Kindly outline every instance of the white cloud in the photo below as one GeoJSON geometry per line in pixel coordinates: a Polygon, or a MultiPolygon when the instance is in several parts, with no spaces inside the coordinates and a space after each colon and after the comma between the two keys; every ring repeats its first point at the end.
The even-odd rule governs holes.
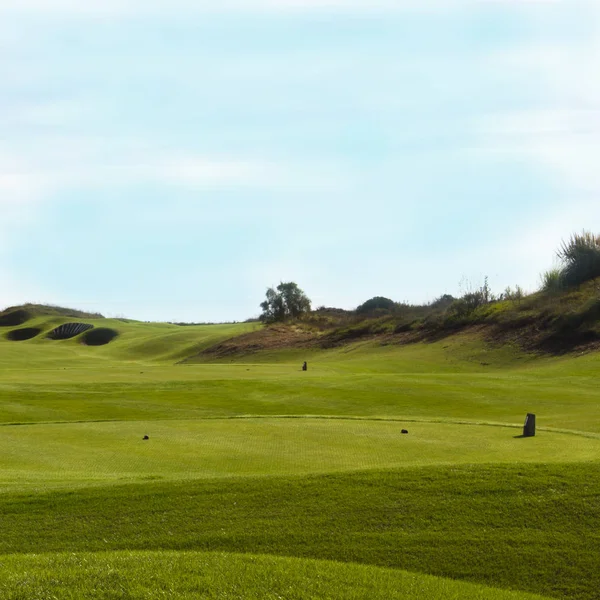
{"type": "Polygon", "coordinates": [[[494,155],[528,163],[565,191],[573,193],[600,193],[600,171],[597,165],[597,157],[600,152],[600,95],[597,108],[583,109],[570,108],[566,109],[544,108],[490,115],[476,121],[476,129],[482,144],[475,150],[479,152],[484,151],[484,155],[494,155]]]}
{"type": "Polygon", "coordinates": [[[591,33],[568,41],[551,43],[547,40],[521,47],[517,47],[490,57],[490,68],[512,74],[516,86],[527,86],[539,98],[538,105],[527,110],[513,111],[490,115],[476,121],[474,125],[480,141],[478,150],[514,158],[520,161],[527,161],[560,185],[567,195],[600,194],[600,171],[596,160],[600,153],[600,79],[597,75],[600,58],[600,2],[579,3],[581,22],[585,22],[591,33]]]}
{"type": "Polygon", "coordinates": [[[217,160],[212,158],[192,157],[185,157],[178,159],[168,159],[151,169],[155,176],[165,181],[181,185],[201,186],[206,185],[234,185],[239,184],[248,185],[271,186],[280,179],[281,171],[275,163],[256,161],[217,160]]]}
{"type": "Polygon", "coordinates": [[[448,11],[480,4],[499,4],[526,5],[558,4],[565,0],[220,0],[216,2],[205,0],[173,0],[167,3],[163,0],[91,0],[84,2],[77,0],[3,0],[0,6],[0,14],[12,15],[42,15],[47,16],[104,18],[123,17],[133,17],[153,15],[176,15],[182,11],[189,13],[269,13],[274,14],[318,12],[361,14],[442,11],[448,11]]]}
{"type": "Polygon", "coordinates": [[[150,143],[139,139],[66,136],[48,136],[28,139],[26,145],[13,145],[11,154],[0,145],[0,204],[13,206],[42,201],[55,193],[83,186],[101,187],[107,185],[140,184],[155,182],[193,189],[204,188],[249,188],[269,190],[300,189],[338,189],[346,182],[343,173],[326,165],[233,156],[209,156],[178,152],[170,153],[159,150],[150,143]]]}

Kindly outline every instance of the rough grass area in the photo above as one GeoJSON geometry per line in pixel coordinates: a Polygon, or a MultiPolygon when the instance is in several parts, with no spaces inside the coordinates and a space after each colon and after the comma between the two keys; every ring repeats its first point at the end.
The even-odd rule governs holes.
{"type": "Polygon", "coordinates": [[[26,312],[29,318],[40,316],[50,316],[67,318],[88,319],[100,319],[104,318],[102,314],[89,312],[71,308],[46,304],[41,304],[30,303],[20,306],[10,307],[1,312],[0,315],[8,313],[13,313],[17,311],[26,312]]]}
{"type": "Polygon", "coordinates": [[[194,362],[207,362],[217,360],[253,360],[253,356],[295,350],[343,348],[360,341],[377,341],[383,344],[411,344],[440,340],[453,337],[459,332],[473,332],[494,345],[513,344],[528,352],[561,355],[584,350],[600,349],[600,277],[573,288],[562,289],[555,293],[539,292],[533,294],[480,300],[470,308],[463,298],[449,305],[436,303],[419,306],[396,304],[389,310],[377,310],[367,314],[327,309],[320,309],[297,320],[274,324],[263,330],[254,332],[205,349],[197,356],[189,358],[194,362]]]}
{"type": "Polygon", "coordinates": [[[598,463],[562,465],[516,465],[435,467],[308,477],[265,477],[163,483],[150,480],[143,484],[43,493],[0,494],[0,554],[129,550],[200,550],[266,554],[335,560],[402,569],[557,597],[581,600],[595,600],[600,585],[600,468],[598,463]]]}
{"type": "Polygon", "coordinates": [[[58,598],[65,600],[127,598],[131,600],[143,600],[165,596],[173,600],[184,600],[236,598],[246,600],[312,600],[316,598],[336,600],[385,600],[404,599],[419,600],[467,598],[473,600],[541,600],[541,596],[518,593],[418,574],[361,565],[266,556],[195,552],[107,552],[94,554],[84,553],[32,556],[0,556],[0,595],[5,600],[21,600],[26,593],[29,598],[58,598]]]}

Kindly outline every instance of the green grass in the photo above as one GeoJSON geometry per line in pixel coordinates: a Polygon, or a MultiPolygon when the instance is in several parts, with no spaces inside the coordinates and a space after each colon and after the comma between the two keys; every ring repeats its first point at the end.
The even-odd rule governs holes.
{"type": "Polygon", "coordinates": [[[240,418],[224,420],[137,421],[14,426],[2,427],[0,431],[0,489],[21,489],[25,486],[78,485],[142,480],[149,477],[160,479],[185,479],[303,474],[420,466],[528,462],[556,463],[590,461],[600,457],[600,435],[591,437],[540,430],[536,438],[518,439],[521,429],[507,427],[464,424],[318,418],[240,418]],[[400,434],[403,427],[409,428],[409,435],[400,434]],[[141,440],[144,434],[149,434],[149,441],[141,440]]]}
{"type": "Polygon", "coordinates": [[[600,588],[600,476],[598,463],[543,465],[517,463],[510,465],[473,465],[432,467],[297,477],[248,477],[177,482],[148,481],[143,484],[89,488],[77,490],[0,494],[0,554],[135,550],[222,551],[324,559],[401,569],[564,598],[593,599],[600,588]]]}
{"type": "Polygon", "coordinates": [[[57,342],[46,339],[44,334],[69,318],[40,315],[24,324],[44,330],[39,337],[21,342],[0,339],[0,598],[152,597],[337,598],[511,598],[505,590],[581,600],[594,600],[600,587],[600,387],[597,382],[600,354],[554,357],[528,354],[511,345],[491,347],[475,335],[460,334],[437,342],[397,346],[365,341],[329,350],[285,350],[201,363],[197,357],[201,349],[258,327],[253,324],[184,327],[100,319],[94,325],[118,329],[120,336],[104,347],[86,347],[76,339],[57,342]],[[526,412],[536,412],[539,430],[536,438],[518,438],[526,412]],[[300,371],[301,361],[309,360],[309,372],[300,371]],[[174,364],[195,355],[193,362],[174,364]]]}
{"type": "Polygon", "coordinates": [[[365,598],[387,600],[410,598],[414,600],[456,600],[466,598],[474,600],[541,600],[541,596],[517,593],[429,576],[369,566],[322,561],[224,553],[180,552],[116,552],[91,554],[87,553],[15,557],[0,557],[0,593],[4,600],[19,600],[23,598],[21,590],[26,587],[30,598],[60,598],[64,600],[77,600],[81,598],[146,600],[164,597],[174,600],[245,598],[252,600],[310,600],[316,598],[336,600],[356,600],[365,598]]]}

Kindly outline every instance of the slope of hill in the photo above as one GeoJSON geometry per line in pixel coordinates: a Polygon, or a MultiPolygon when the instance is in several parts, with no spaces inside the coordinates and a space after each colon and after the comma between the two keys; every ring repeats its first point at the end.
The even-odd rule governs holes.
{"type": "Polygon", "coordinates": [[[468,324],[446,336],[396,330],[393,314],[354,322],[348,313],[318,313],[305,321],[267,327],[257,324],[184,326],[49,314],[39,310],[20,324],[0,326],[0,595],[7,598],[36,597],[50,592],[59,597],[157,597],[168,589],[171,597],[319,597],[355,597],[391,597],[396,585],[412,597],[509,598],[525,593],[593,600],[600,585],[599,519],[600,389],[597,384],[600,352],[558,354],[530,350],[517,340],[500,342],[490,334],[493,323],[468,324]],[[528,411],[538,414],[537,437],[521,438],[523,419],[528,411]],[[91,332],[114,331],[117,336],[96,347],[84,343],[91,332]],[[217,574],[194,587],[207,563],[217,574]],[[301,578],[284,575],[290,568],[301,570],[301,578]],[[70,339],[48,338],[57,329],[70,339]],[[364,335],[344,334],[364,327],[364,335]],[[273,568],[283,574],[273,580],[273,568]],[[207,553],[219,553],[216,562],[207,553]]]}
{"type": "Polygon", "coordinates": [[[538,293],[523,297],[488,301],[467,309],[459,301],[422,306],[396,305],[390,309],[365,313],[321,308],[298,320],[264,326],[258,323],[211,325],[182,325],[138,322],[124,319],[106,319],[100,315],[55,306],[27,305],[7,309],[0,314],[0,336],[22,342],[20,353],[36,355],[33,346],[43,346],[50,356],[55,350],[48,343],[48,335],[57,328],[78,323],[91,325],[94,329],[87,334],[74,336],[69,347],[71,353],[120,360],[144,360],[195,363],[210,362],[296,360],[304,356],[312,357],[324,351],[351,351],[357,344],[384,347],[404,346],[446,340],[446,346],[463,345],[467,337],[483,350],[474,354],[474,362],[487,363],[486,356],[505,354],[527,361],[535,357],[594,351],[600,347],[600,278],[575,288],[552,293],[538,293]],[[92,353],[82,350],[84,344],[108,348],[94,348],[92,353]]]}
{"type": "Polygon", "coordinates": [[[0,342],[2,349],[0,364],[27,367],[60,365],[66,361],[77,360],[80,365],[91,364],[97,361],[148,361],[173,363],[195,354],[220,341],[252,331],[261,326],[256,323],[184,326],[162,323],[145,323],[131,320],[109,319],[79,312],[53,308],[48,310],[38,306],[34,311],[26,306],[9,309],[0,314],[0,342]],[[65,328],[72,336],[65,339],[58,339],[52,333],[65,328]]]}

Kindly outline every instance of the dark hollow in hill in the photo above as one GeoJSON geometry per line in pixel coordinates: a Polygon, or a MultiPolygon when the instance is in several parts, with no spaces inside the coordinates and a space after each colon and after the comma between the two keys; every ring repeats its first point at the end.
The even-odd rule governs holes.
{"type": "Polygon", "coordinates": [[[0,327],[15,327],[21,325],[30,319],[30,315],[27,311],[22,309],[18,309],[7,313],[0,316],[0,327]]]}
{"type": "Polygon", "coordinates": [[[54,340],[63,340],[70,339],[93,328],[95,326],[84,323],[66,323],[56,328],[49,333],[47,337],[54,340]]]}
{"type": "Polygon", "coordinates": [[[41,333],[41,329],[37,328],[22,328],[11,331],[6,334],[6,338],[12,341],[25,341],[31,339],[35,337],[41,333]]]}
{"type": "Polygon", "coordinates": [[[117,331],[109,328],[95,328],[85,332],[81,340],[83,344],[91,346],[99,346],[108,344],[120,334],[117,331]]]}

